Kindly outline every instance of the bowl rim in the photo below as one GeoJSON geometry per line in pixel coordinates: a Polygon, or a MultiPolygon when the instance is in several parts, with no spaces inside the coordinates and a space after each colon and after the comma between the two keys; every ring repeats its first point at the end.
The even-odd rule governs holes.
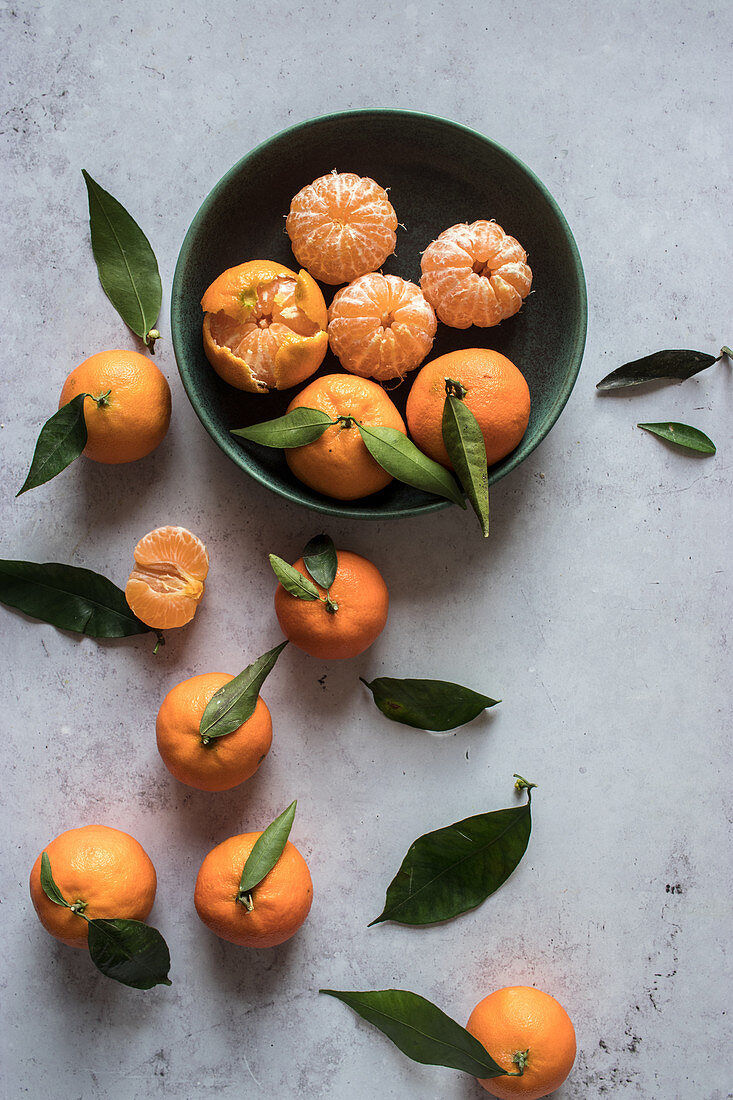
{"type": "Polygon", "coordinates": [[[552,210],[567,241],[577,284],[579,313],[568,363],[572,364],[547,418],[542,435],[531,443],[520,443],[498,470],[489,473],[488,484],[493,484],[513,471],[545,438],[558,419],[572,392],[581,367],[587,337],[588,307],[585,275],[578,247],[568,223],[556,200],[542,181],[516,154],[479,131],[443,116],[408,109],[387,107],[368,107],[343,110],[312,117],[280,130],[252,147],[226,171],[208,192],[191,221],[180,248],[172,282],[170,304],[170,322],[174,356],[185,391],[196,414],[212,440],[241,470],[281,497],[314,511],[343,518],[376,520],[419,516],[440,510],[450,505],[450,501],[440,499],[416,505],[403,505],[397,509],[369,508],[344,510],[339,501],[304,501],[296,489],[275,483],[266,472],[252,467],[248,453],[228,438],[222,439],[212,416],[194,399],[192,374],[183,367],[181,324],[179,310],[184,269],[188,264],[195,234],[218,195],[251,159],[272,145],[316,124],[355,118],[400,116],[405,119],[418,119],[438,124],[463,133],[488,145],[519,167],[536,187],[552,210]]]}

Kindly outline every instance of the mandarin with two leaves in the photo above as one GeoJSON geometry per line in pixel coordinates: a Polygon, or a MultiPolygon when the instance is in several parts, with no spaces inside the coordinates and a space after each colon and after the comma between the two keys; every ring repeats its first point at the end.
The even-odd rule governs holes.
{"type": "Polygon", "coordinates": [[[392,476],[379,465],[368,451],[355,422],[368,426],[390,427],[406,435],[405,424],[394,403],[377,383],[354,375],[336,374],[316,378],[289,403],[288,413],[301,406],[326,412],[336,423],[328,427],[319,438],[308,444],[285,451],[286,460],[293,474],[307,486],[327,496],[342,500],[353,500],[378,492],[392,481],[392,476]]]}
{"type": "MultiPolygon", "coordinates": [[[[275,610],[281,630],[292,643],[313,657],[325,659],[343,659],[358,656],[375,641],[386,625],[389,606],[389,597],[387,587],[379,570],[367,559],[351,551],[337,550],[337,574],[328,592],[317,584],[321,599],[305,600],[291,594],[280,583],[275,593],[275,610]]],[[[292,564],[294,569],[310,580],[302,557],[292,564]]]]}
{"type": "Polygon", "coordinates": [[[30,875],[30,895],[39,919],[49,933],[68,945],[84,949],[88,947],[88,927],[80,912],[89,920],[97,918],[123,918],[144,921],[150,912],[155,898],[157,882],[154,866],[139,842],[124,831],[102,825],[88,825],[63,832],[43,848],[49,859],[53,880],[71,908],[67,908],[52,901],[45,893],[41,884],[41,867],[43,852],[37,857],[30,875]]]}

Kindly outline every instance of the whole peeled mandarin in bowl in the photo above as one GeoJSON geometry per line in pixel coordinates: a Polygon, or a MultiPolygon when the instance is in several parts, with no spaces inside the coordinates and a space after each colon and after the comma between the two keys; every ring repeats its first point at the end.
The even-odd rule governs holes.
{"type": "Polygon", "coordinates": [[[150,859],[138,841],[125,832],[103,825],[88,825],[63,832],[43,848],[49,859],[53,880],[71,908],[63,907],[47,897],[41,884],[42,851],[37,858],[30,874],[30,894],[39,919],[48,932],[69,946],[88,948],[87,919],[104,918],[123,918],[144,921],[152,908],[155,897],[157,882],[155,870],[150,859]]]}
{"type": "Polygon", "coordinates": [[[340,421],[327,428],[317,440],[303,446],[286,450],[285,454],[288,465],[295,476],[306,485],[327,496],[342,500],[354,500],[378,492],[392,481],[392,477],[370,455],[354,421],[370,426],[386,426],[406,434],[405,424],[397,408],[382,388],[371,380],[352,375],[336,374],[316,378],[289,403],[287,413],[302,406],[319,410],[340,421]]]}
{"type": "Polygon", "coordinates": [[[295,257],[314,277],[329,285],[346,283],[365,273],[376,271],[395,250],[397,217],[385,190],[371,178],[359,176],[352,172],[334,172],[318,178],[301,189],[292,200],[286,222],[286,228],[295,257]]]}
{"type": "Polygon", "coordinates": [[[95,461],[107,464],[117,464],[134,461],[146,456],[158,446],[168,430],[171,414],[171,395],[168,383],[161,371],[149,358],[135,351],[117,349],[97,353],[88,358],[72,371],[65,380],[59,402],[59,408],[81,394],[87,394],[84,404],[84,416],[87,432],[87,441],[83,454],[95,461]]]}
{"type": "Polygon", "coordinates": [[[165,526],[151,531],[139,541],[134,550],[134,566],[125,589],[125,597],[131,609],[146,625],[159,630],[183,626],[192,619],[203,595],[209,567],[208,552],[200,539],[183,527],[165,526]]]}
{"type": "Polygon", "coordinates": [[[430,352],[437,327],[435,313],[417,285],[397,276],[372,273],[360,277],[336,293],[330,305],[328,330],[330,347],[345,369],[355,374],[384,382],[403,378],[408,372],[417,368],[430,352]]]}
{"type": "Polygon", "coordinates": [[[489,349],[475,348],[448,353],[426,363],[416,376],[407,399],[406,416],[410,433],[416,445],[427,455],[448,468],[452,468],[442,436],[442,419],[447,381],[456,382],[465,392],[462,400],[474,415],[482,431],[489,466],[499,461],[516,448],[526,431],[530,414],[530,395],[528,385],[521,371],[505,356],[489,349]]]}
{"type": "Polygon", "coordinates": [[[274,261],[253,260],[226,270],[209,286],[200,303],[205,313],[203,325],[204,352],[215,371],[233,387],[255,393],[266,393],[272,389],[286,389],[303,381],[317,370],[325,356],[328,346],[326,305],[321,290],[307,271],[296,272],[274,261]]]}
{"type": "MultiPolygon", "coordinates": [[[[281,584],[275,591],[275,610],[282,631],[292,643],[313,657],[329,659],[343,659],[357,656],[370,646],[383,630],[387,620],[389,604],[388,590],[379,570],[365,558],[350,551],[338,550],[336,576],[328,592],[316,584],[323,599],[304,600],[290,594],[281,584]]],[[[293,569],[308,577],[303,558],[293,563],[293,569]]]]}
{"type": "Polygon", "coordinates": [[[247,900],[238,900],[239,887],[244,866],[262,832],[252,832],[231,837],[212,849],[203,861],[196,880],[194,902],[199,917],[208,928],[223,940],[242,946],[264,948],[275,946],[291,938],[304,922],[310,910],[313,894],[312,880],[306,862],[293,843],[287,841],[280,857],[270,871],[250,893],[247,900]]]}
{"type": "Polygon", "coordinates": [[[455,328],[492,327],[517,313],[531,289],[532,272],[528,265],[526,252],[516,239],[510,236],[494,221],[479,220],[469,224],[456,224],[445,230],[424,251],[421,262],[421,289],[443,323],[455,328]]]}
{"type": "Polygon", "coordinates": [[[507,1076],[483,1079],[479,1082],[487,1092],[501,1100],[511,1100],[516,1097],[526,1100],[540,1100],[560,1087],[572,1069],[576,1053],[576,1041],[574,1027],[565,1009],[550,995],[532,987],[516,986],[501,989],[484,998],[473,1010],[466,1026],[468,1031],[484,1046],[494,1060],[507,1072],[507,1076]]]}

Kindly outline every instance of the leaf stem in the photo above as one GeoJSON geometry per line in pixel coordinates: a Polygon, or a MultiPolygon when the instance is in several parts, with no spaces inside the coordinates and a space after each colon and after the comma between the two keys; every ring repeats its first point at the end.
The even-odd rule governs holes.
{"type": "Polygon", "coordinates": [[[254,903],[251,892],[247,891],[238,893],[236,900],[245,906],[248,912],[252,912],[254,909],[254,903]]]}
{"type": "Polygon", "coordinates": [[[109,398],[111,394],[111,388],[98,396],[87,394],[95,402],[99,408],[104,408],[110,406],[109,398]]]}
{"type": "Polygon", "coordinates": [[[153,651],[153,655],[157,655],[160,647],[165,645],[165,638],[161,631],[156,631],[157,635],[157,639],[156,644],[153,651]]]}
{"type": "Polygon", "coordinates": [[[160,332],[154,328],[149,330],[144,339],[144,341],[152,356],[155,354],[155,344],[156,340],[160,339],[160,332]]]}
{"type": "Polygon", "coordinates": [[[81,900],[78,900],[69,906],[71,911],[80,916],[88,922],[89,918],[85,914],[84,910],[86,909],[88,903],[81,900]]]}
{"type": "Polygon", "coordinates": [[[459,399],[464,399],[467,393],[467,389],[458,381],[457,381],[447,377],[444,379],[445,383],[446,396],[453,396],[459,399]]]}
{"type": "Polygon", "coordinates": [[[345,415],[339,415],[334,422],[335,424],[339,424],[342,429],[350,429],[358,425],[358,421],[353,416],[345,415]]]}
{"type": "Polygon", "coordinates": [[[510,1076],[522,1076],[529,1059],[529,1049],[515,1052],[512,1060],[514,1064],[516,1064],[518,1068],[518,1072],[515,1074],[507,1074],[510,1076]]]}
{"type": "Polygon", "coordinates": [[[528,781],[517,773],[513,773],[513,777],[516,779],[515,788],[518,791],[527,790],[528,802],[531,802],[531,790],[537,787],[537,784],[528,781]]]}

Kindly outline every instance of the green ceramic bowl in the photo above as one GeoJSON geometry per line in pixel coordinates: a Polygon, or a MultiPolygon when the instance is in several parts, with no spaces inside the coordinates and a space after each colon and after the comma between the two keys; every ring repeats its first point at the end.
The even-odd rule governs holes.
{"type": "MultiPolygon", "coordinates": [[[[398,230],[397,250],[382,270],[419,282],[421,252],[445,227],[482,218],[494,219],[525,246],[534,275],[533,291],[518,314],[495,328],[456,330],[440,324],[431,357],[465,347],[491,347],[508,356],[526,375],[533,405],[528,430],[517,449],[490,470],[490,484],[512,471],[547,435],[568,399],[580,367],[586,335],[587,307],[583,270],[576,245],[561,211],[541,182],[511,153],[478,133],[444,119],[403,110],[365,109],[316,118],[275,135],[239,160],[214,187],[195,216],[182,245],[173,281],[171,319],[174,350],[184,387],[205,429],[238,467],[285,498],[324,513],[357,518],[383,518],[421,514],[443,507],[448,503],[396,481],[374,496],[351,502],[338,502],[312,491],[293,477],[281,452],[237,439],[230,430],[281,415],[297,389],[264,395],[243,393],[225,384],[210,366],[203,352],[201,298],[208,285],[225,269],[250,259],[267,258],[297,268],[283,224],[293,195],[304,185],[335,168],[372,177],[388,190],[403,229],[398,230]]],[[[403,413],[413,374],[389,394],[403,413]]],[[[329,351],[318,373],[341,372],[340,364],[329,351]]],[[[323,287],[327,304],[337,288],[323,287]]]]}

